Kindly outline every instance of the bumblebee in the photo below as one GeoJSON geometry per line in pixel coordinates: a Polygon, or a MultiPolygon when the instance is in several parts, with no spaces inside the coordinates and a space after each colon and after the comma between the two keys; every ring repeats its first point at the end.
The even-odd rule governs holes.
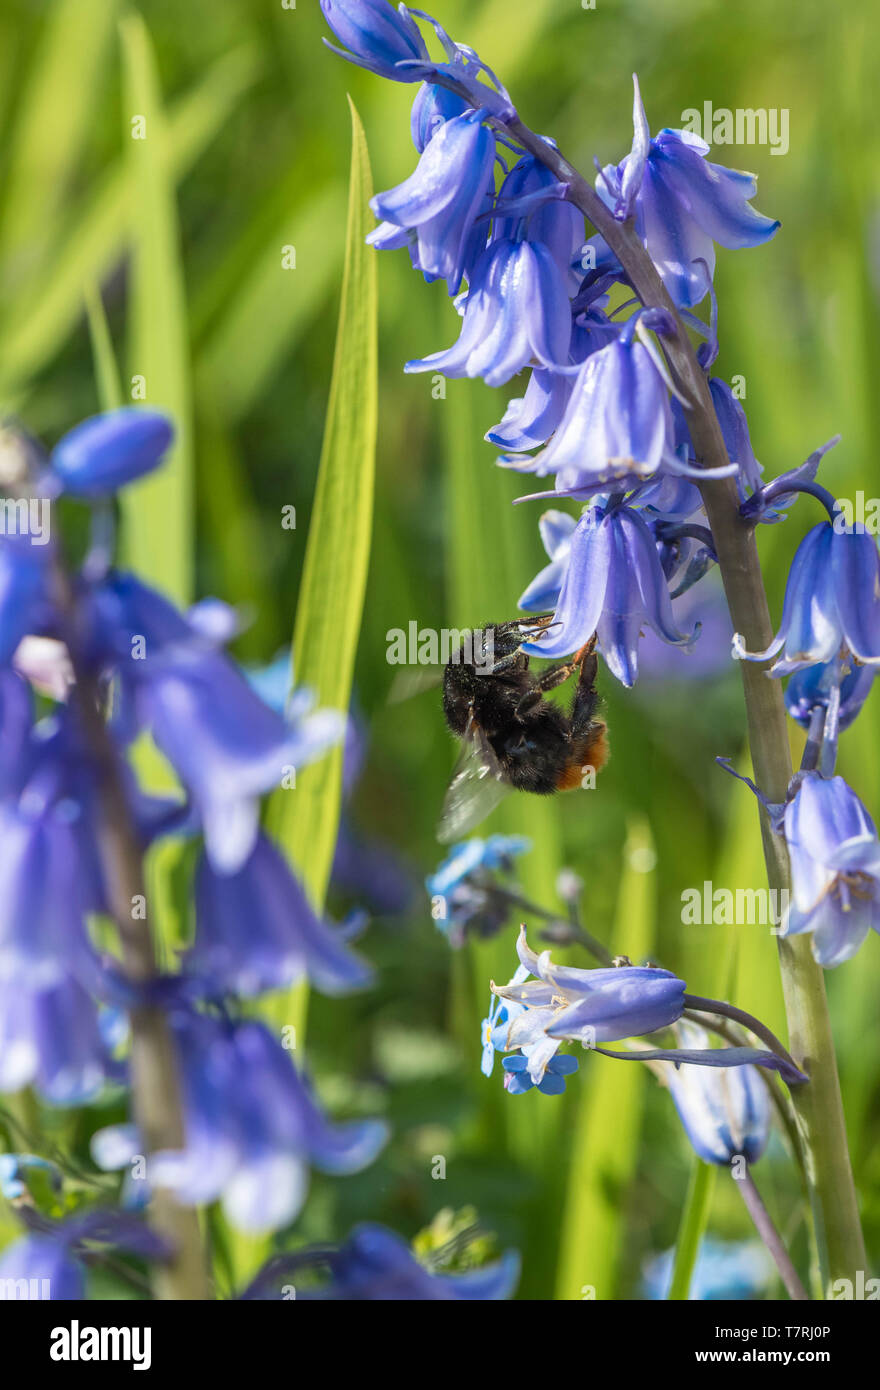
{"type": "Polygon", "coordinates": [[[582,786],[585,769],[599,770],[608,759],[606,725],[595,717],[599,702],[595,685],[597,670],[596,635],[574,655],[535,674],[521,646],[524,641],[538,641],[552,621],[552,614],[535,619],[520,619],[489,625],[468,635],[443,669],[443,711],[450,730],[464,743],[447,792],[437,833],[442,844],[464,837],[489,814],[510,788],[545,795],[582,786]],[[543,696],[577,671],[578,677],[569,714],[543,696]]]}

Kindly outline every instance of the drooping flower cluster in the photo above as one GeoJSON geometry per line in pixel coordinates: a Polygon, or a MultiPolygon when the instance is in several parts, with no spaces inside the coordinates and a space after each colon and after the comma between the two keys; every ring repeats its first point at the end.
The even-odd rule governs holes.
{"type": "MultiPolygon", "coordinates": [[[[413,264],[429,280],[444,279],[463,320],[455,345],[408,362],[406,370],[483,378],[490,385],[503,385],[525,369],[531,374],[526,388],[486,437],[502,449],[502,466],[554,479],[551,496],[591,501],[596,509],[568,546],[564,529],[576,530],[574,517],[552,513],[554,586],[537,580],[523,595],[523,607],[559,606],[551,638],[531,650],[548,657],[572,654],[598,629],[600,649],[617,677],[629,685],[637,678],[639,634],[649,624],[662,640],[687,647],[694,636],[681,633],[670,609],[669,584],[676,575],[680,590],[695,582],[715,559],[698,492],[685,479],[710,476],[697,460],[678,401],[652,337],[671,331],[665,312],[638,307],[626,317],[631,290],[622,267],[601,237],[586,238],[584,216],[551,166],[554,143],[545,139],[546,159],[518,139],[515,111],[503,86],[470,49],[454,43],[433,19],[402,4],[396,12],[382,0],[365,5],[326,1],[324,16],[347,50],[342,55],[392,80],[421,82],[412,108],[412,138],[420,157],[413,175],[371,205],[382,223],[367,239],[381,250],[408,247],[413,264]],[[432,63],[418,21],[433,27],[445,51],[446,63],[432,63]]],[[[618,219],[631,218],[679,308],[691,308],[710,292],[715,243],[729,247],[756,246],[773,235],[779,224],[753,211],[754,179],[706,161],[707,147],[685,132],[665,130],[652,140],[636,83],[633,151],[618,165],[601,170],[596,190],[618,219]]],[[[741,405],[725,382],[713,378],[712,386],[731,462],[714,471],[734,474],[744,500],[761,480],[741,405]]],[[[708,369],[718,352],[713,311],[701,357],[708,369]]]]}
{"type": "MultiPolygon", "coordinates": [[[[406,6],[326,0],[324,16],[349,50],[342,55],[396,81],[421,81],[412,112],[412,134],[421,158],[411,178],[373,203],[384,224],[369,238],[380,248],[408,246],[414,264],[429,280],[444,278],[463,319],[456,345],[410,362],[406,370],[480,377],[500,386],[527,368],[530,380],[487,438],[502,449],[502,466],[553,479],[553,489],[535,496],[575,499],[589,504],[580,519],[559,511],[546,512],[540,527],[550,561],[519,600],[526,612],[554,608],[554,623],[524,650],[549,659],[573,654],[597,631],[599,648],[613,674],[628,687],[637,680],[639,638],[648,627],[664,642],[689,649],[700,630],[682,631],[671,601],[699,580],[717,557],[694,479],[711,478],[689,435],[686,400],[674,385],[656,348],[673,329],[666,311],[644,305],[608,241],[587,231],[551,139],[525,136],[505,88],[470,49],[454,43],[433,19],[406,6]],[[448,61],[432,62],[418,20],[434,27],[448,61]]],[[[730,462],[714,474],[734,473],[743,522],[776,524],[800,491],[823,500],[831,516],[805,537],[792,564],[780,630],[768,650],[752,653],[737,635],[733,654],[760,661],[775,657],[772,676],[792,675],[788,710],[809,732],[803,769],[815,778],[833,778],[838,734],[859,713],[880,660],[880,560],[875,535],[846,522],[846,512],[814,481],[820,461],[835,439],[765,486],[738,391],[710,371],[719,353],[718,311],[713,284],[716,248],[758,247],[774,236],[780,223],[754,210],[755,178],[709,161],[709,147],[689,131],[664,129],[652,137],[636,80],[631,151],[619,162],[600,168],[595,192],[616,221],[633,225],[683,323],[704,339],[697,352],[730,462]],[[709,323],[691,312],[709,297],[709,323]]],[[[849,838],[834,831],[824,814],[802,835],[798,798],[814,795],[796,782],[780,822],[793,860],[796,909],[787,930],[813,932],[816,958],[829,965],[850,955],[873,922],[872,827],[849,838]]],[[[842,794],[822,790],[822,804],[842,794]]]]}
{"type": "MultiPolygon", "coordinates": [[[[91,548],[77,573],[66,573],[55,536],[37,546],[26,532],[0,540],[0,1089],[11,1091],[32,1085],[50,1103],[79,1105],[128,1076],[117,1009],[160,1003],[167,1013],[183,1095],[183,1149],[149,1156],[144,1184],[128,1184],[132,1205],[142,1206],[151,1187],[169,1187],[184,1204],[223,1200],[231,1220],[247,1230],[273,1230],[288,1223],[303,1202],[309,1163],[340,1174],[369,1164],[386,1138],[383,1124],[371,1120],[337,1128],[324,1118],[289,1053],[264,1025],[228,1016],[229,1000],[284,987],[304,977],[329,995],[363,987],[372,973],[338,930],[317,915],[283,857],[260,828],[260,799],[341,738],[344,716],[314,709],[301,691],[287,718],[265,705],[222,647],[236,627],[231,609],[212,601],[184,613],[132,575],[116,570],[107,551],[101,505],[117,488],[159,465],[172,435],[164,416],[126,409],[87,421],[64,438],[46,462],[29,442],[7,434],[3,472],[22,496],[72,496],[97,505],[91,548]],[[194,938],[178,975],[135,980],[103,936],[100,951],[89,926],[95,916],[115,918],[121,935],[136,929],[140,905],[131,902],[132,923],[122,920],[107,845],[107,776],[117,777],[136,853],[169,836],[199,837],[194,938]],[[177,775],[179,796],[158,798],[141,789],[128,756],[134,740],[148,734],[177,775]],[[93,699],[109,710],[100,750],[95,746],[88,708],[93,699]]],[[[112,1131],[97,1140],[97,1150],[110,1167],[146,1150],[143,1138],[112,1131]]],[[[60,1241],[55,1276],[65,1290],[75,1282],[70,1257],[77,1235],[60,1241]]],[[[27,1238],[41,1250],[57,1238],[40,1233],[27,1238]]]]}

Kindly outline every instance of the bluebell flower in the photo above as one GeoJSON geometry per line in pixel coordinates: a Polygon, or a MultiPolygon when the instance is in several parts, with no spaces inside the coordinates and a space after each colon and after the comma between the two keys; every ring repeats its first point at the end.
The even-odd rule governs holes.
{"type": "Polygon", "coordinates": [[[305,893],[277,849],[261,834],[244,866],[235,873],[219,875],[203,854],[195,873],[196,931],[194,944],[184,957],[185,969],[207,981],[212,991],[249,996],[292,984],[305,976],[323,993],[335,995],[366,986],[372,977],[369,967],[347,948],[339,934],[315,914],[305,893]]]}
{"type": "Polygon", "coordinates": [[[839,532],[828,521],[811,528],[797,549],[788,577],[780,629],[770,646],[763,652],[748,652],[739,634],[734,639],[735,656],[751,660],[765,660],[780,654],[769,674],[782,677],[809,665],[829,663],[844,648],[862,664],[880,665],[880,557],[875,539],[865,532],[839,532]]]}
{"type": "Polygon", "coordinates": [[[422,74],[417,65],[421,61],[428,65],[429,55],[418,28],[403,5],[398,10],[385,0],[321,0],[321,8],[327,23],[349,51],[339,50],[325,38],[324,43],[340,56],[381,76],[402,81],[417,81],[422,74]],[[408,62],[415,63],[415,67],[397,66],[408,62]]]}
{"type": "MultiPolygon", "coordinates": [[[[763,468],[754,455],[745,409],[729,385],[719,377],[710,377],[709,383],[710,394],[721,429],[729,459],[738,466],[736,481],[740,502],[745,502],[760,489],[763,468]]],[[[676,444],[684,444],[688,461],[695,464],[697,460],[680,402],[673,399],[672,406],[676,429],[676,444]]]]}
{"type": "Polygon", "coordinates": [[[297,1288],[297,1300],[392,1301],[489,1301],[509,1298],[515,1290],[519,1275],[520,1263],[517,1253],[509,1250],[497,1261],[480,1268],[452,1274],[432,1273],[417,1261],[407,1243],[395,1233],[376,1223],[362,1223],[354,1228],[345,1244],[334,1252],[325,1250],[313,1255],[307,1250],[275,1257],[260,1273],[243,1295],[246,1300],[280,1298],[279,1284],[289,1284],[299,1269],[323,1265],[329,1269],[330,1280],[320,1287],[297,1288]]]}
{"type": "Polygon", "coordinates": [[[571,311],[564,278],[548,249],[539,242],[500,240],[487,247],[475,265],[464,309],[464,318],[460,338],[452,348],[406,363],[406,372],[435,371],[452,378],[481,376],[489,386],[503,385],[524,367],[534,362],[544,367],[564,364],[567,358],[571,333],[571,311]]]}
{"type": "Polygon", "coordinates": [[[233,873],[240,869],[255,845],[259,824],[259,797],[282,783],[285,774],[316,759],[341,738],[345,715],[331,711],[306,712],[298,705],[291,724],[261,702],[237,667],[165,599],[130,576],[113,574],[94,596],[96,645],[120,674],[124,728],[130,738],[140,729],[147,729],[178,775],[194,806],[204,832],[208,856],[219,872],[233,873]]]}
{"type": "Polygon", "coordinates": [[[0,1091],[14,1092],[31,1085],[51,1104],[71,1106],[84,1104],[95,1097],[108,1079],[118,1079],[119,1069],[111,1060],[100,1030],[96,1005],[81,984],[70,976],[48,987],[34,989],[21,977],[13,982],[0,982],[0,1091]]]}
{"type": "Polygon", "coordinates": [[[573,532],[559,596],[548,638],[523,645],[523,650],[537,656],[560,657],[579,650],[597,630],[601,652],[614,676],[626,686],[633,686],[638,674],[638,643],[642,629],[648,625],[666,642],[686,646],[695,641],[697,630],[687,635],[678,630],[653,536],[643,516],[631,507],[594,505],[579,520],[573,532]]]}
{"type": "Polygon", "coordinates": [[[618,166],[605,167],[597,179],[597,192],[621,220],[634,214],[636,229],[674,301],[680,308],[697,305],[708,291],[715,264],[715,243],[728,248],[754,247],[766,242],[781,224],[756,212],[749,204],[756,194],[755,176],[708,162],[709,145],[688,131],[665,129],[650,141],[643,106],[636,86],[633,150],[618,166]]]}
{"type": "MultiPolygon", "coordinates": [[[[169,1187],[182,1203],[195,1206],[219,1199],[230,1222],[240,1229],[256,1233],[280,1229],[296,1217],[305,1198],[310,1164],[335,1175],[354,1173],[372,1162],[388,1137],[384,1124],[371,1120],[332,1125],[326,1120],[284,1048],[263,1024],[250,1019],[237,1023],[180,1008],[169,1015],[181,1076],[184,1116],[184,1145],[180,1151],[156,1153],[149,1160],[147,1177],[152,1187],[169,1187]]],[[[117,1129],[100,1133],[92,1144],[97,1163],[121,1167],[127,1158],[143,1150],[136,1132],[117,1129]]]]}
{"type": "MultiPolygon", "coordinates": [[[[677,1022],[684,1009],[685,982],[667,971],[650,967],[583,969],[554,965],[549,950],[537,954],[529,947],[523,927],[516,946],[521,966],[534,978],[523,981],[520,974],[506,986],[491,985],[492,992],[512,1005],[523,1006],[506,1026],[505,1049],[522,1049],[524,1062],[507,1069],[514,1075],[525,1070],[533,1085],[540,1085],[562,1040],[582,1041],[587,1046],[653,1032],[677,1022]]],[[[575,1069],[565,1062],[560,1075],[575,1069]]]]}
{"type": "Polygon", "coordinates": [[[473,838],[455,845],[435,873],[426,877],[425,884],[429,896],[442,902],[443,913],[435,917],[438,926],[456,947],[461,945],[468,931],[475,931],[484,936],[493,935],[508,918],[510,910],[509,897],[494,883],[493,874],[499,871],[510,873],[514,858],[530,849],[530,841],[522,837],[497,834],[485,839],[473,838]]]}
{"type": "Polygon", "coordinates": [[[499,462],[516,470],[556,475],[555,495],[585,498],[602,491],[633,488],[661,474],[701,474],[705,476],[724,476],[737,469],[734,464],[710,471],[699,470],[676,454],[674,422],[666,383],[649,349],[634,337],[637,319],[633,316],[616,339],[587,357],[576,377],[562,418],[548,446],[532,458],[502,458],[499,462]]]}
{"type": "Polygon", "coordinates": [[[28,535],[6,535],[0,538],[0,667],[9,666],[20,644],[29,634],[38,633],[53,623],[54,615],[51,599],[50,546],[34,545],[28,535]]]}
{"type": "Polygon", "coordinates": [[[103,1247],[109,1250],[118,1250],[151,1260],[162,1260],[169,1254],[166,1244],[156,1233],[130,1215],[110,1210],[94,1210],[21,1237],[0,1254],[0,1284],[25,1282],[29,1290],[23,1297],[78,1302],[85,1300],[85,1258],[96,1254],[103,1247]]]}
{"type": "MultiPolygon", "coordinates": [[[[506,1050],[509,1024],[525,1010],[523,1005],[505,1000],[499,994],[492,994],[488,1013],[481,1023],[481,1072],[489,1078],[494,1070],[495,1052],[506,1050]]],[[[529,976],[528,968],[520,965],[509,983],[515,985],[523,983],[529,976]]]]}
{"type": "Polygon", "coordinates": [[[559,268],[565,276],[572,294],[579,288],[582,277],[573,267],[573,259],[582,249],[584,237],[584,216],[566,196],[567,189],[557,181],[551,170],[533,155],[526,154],[516,162],[506,175],[499,189],[491,240],[507,238],[518,240],[522,238],[545,245],[559,268]]]}
{"type": "MultiPolygon", "coordinates": [[[[740,1301],[764,1297],[776,1276],[775,1268],[766,1247],[758,1241],[743,1242],[719,1241],[710,1237],[704,1239],[701,1243],[691,1283],[690,1298],[695,1301],[725,1300],[740,1301]]],[[[672,1249],[645,1262],[643,1274],[645,1295],[649,1300],[667,1300],[671,1286],[676,1252],[672,1249]]]]}
{"type": "Polygon", "coordinates": [[[446,279],[451,296],[457,293],[468,264],[468,253],[474,221],[484,206],[487,193],[494,185],[495,137],[481,121],[481,112],[468,111],[441,124],[422,154],[415,172],[402,185],[372,198],[371,209],[384,223],[416,232],[418,266],[428,280],[446,279]]]}
{"type": "MultiPolygon", "coordinates": [[[[761,1157],[769,1140],[771,1117],[771,1102],[767,1087],[755,1065],[718,1069],[696,1066],[677,1067],[662,1063],[671,1095],[686,1133],[697,1154],[705,1162],[728,1166],[734,1158],[742,1157],[751,1165],[761,1157]]],[[[675,1029],[684,1048],[708,1048],[709,1035],[700,1027],[682,1019],[675,1029]]]]}
{"type": "Polygon", "coordinates": [[[856,664],[836,658],[827,663],[802,667],[793,674],[786,687],[785,698],[788,715],[804,728],[809,728],[813,712],[818,708],[828,709],[835,686],[840,693],[837,715],[839,730],[845,730],[855,720],[871,690],[876,673],[875,666],[856,664]]]}
{"type": "MultiPolygon", "coordinates": [[[[570,374],[536,368],[531,373],[524,396],[511,400],[500,423],[487,432],[486,439],[504,449],[519,452],[543,446],[561,423],[574,386],[574,379],[570,374]]],[[[572,366],[585,361],[588,355],[606,346],[617,337],[618,330],[599,309],[577,318],[572,325],[568,361],[572,366]]],[[[541,472],[540,468],[532,468],[532,460],[523,460],[515,466],[523,471],[541,472]]],[[[512,459],[505,459],[505,466],[514,467],[512,459]]]]}
{"type": "Polygon", "coordinates": [[[444,87],[428,83],[423,83],[414,100],[411,112],[411,135],[417,151],[421,154],[442,125],[465,112],[469,108],[464,99],[444,87]]]}
{"type": "Polygon", "coordinates": [[[828,779],[813,771],[801,777],[795,792],[782,811],[782,824],[791,862],[792,902],[782,934],[812,933],[813,952],[818,962],[828,968],[854,956],[871,928],[880,932],[880,844],[874,824],[858,797],[839,776],[828,779]]]}
{"type": "Polygon", "coordinates": [[[87,419],[63,436],[51,454],[50,467],[67,495],[91,500],[112,495],[120,488],[154,470],[161,462],[173,438],[173,427],[165,415],[137,407],[125,407],[87,419]]]}

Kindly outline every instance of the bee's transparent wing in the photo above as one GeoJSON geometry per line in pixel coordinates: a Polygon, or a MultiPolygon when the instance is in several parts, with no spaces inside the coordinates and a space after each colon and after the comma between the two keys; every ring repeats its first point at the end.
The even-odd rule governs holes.
{"type": "Polygon", "coordinates": [[[503,779],[500,764],[484,732],[471,720],[465,733],[461,752],[455,766],[445,798],[437,830],[437,838],[444,845],[465,837],[496,808],[509,789],[503,779]]]}

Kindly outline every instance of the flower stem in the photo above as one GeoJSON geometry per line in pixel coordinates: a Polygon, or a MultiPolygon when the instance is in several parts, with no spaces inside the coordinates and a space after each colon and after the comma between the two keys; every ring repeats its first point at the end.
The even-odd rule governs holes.
{"type": "Polygon", "coordinates": [[[745,1171],[734,1179],[759,1235],[770,1253],[791,1299],[795,1301],[809,1301],[809,1297],[799,1277],[788,1252],[765,1206],[750,1171],[747,1166],[745,1171]]]}
{"type": "Polygon", "coordinates": [[[701,997],[686,993],[683,997],[684,1003],[689,1009],[702,1013],[711,1013],[726,1017],[740,1024],[765,1042],[770,1050],[795,1067],[796,1063],[771,1030],[749,1013],[725,1002],[701,997]]]}
{"type": "MultiPolygon", "coordinates": [[[[89,667],[79,656],[76,603],[69,577],[60,562],[55,562],[54,577],[59,606],[65,616],[67,644],[76,679],[72,697],[96,775],[101,818],[98,841],[110,912],[118,926],[125,975],[135,985],[147,984],[157,973],[154,946],[148,919],[133,916],[135,902],[145,902],[141,847],[132,820],[117,753],[102,716],[100,688],[89,667]]],[[[131,1009],[131,1086],[134,1115],[148,1155],[183,1147],[183,1113],[173,1042],[163,1010],[157,1005],[142,1002],[131,1009]]],[[[179,1204],[167,1191],[154,1192],[150,1207],[153,1228],[169,1243],[170,1259],[156,1266],[154,1281],[156,1297],[166,1300],[189,1301],[209,1298],[197,1212],[179,1204]]]]}
{"type": "MultiPolygon", "coordinates": [[[[866,1262],[822,970],[813,958],[807,936],[777,939],[791,1051],[798,1065],[811,1076],[810,1083],[795,1088],[791,1095],[808,1156],[811,1205],[825,1288],[838,1276],[853,1279],[866,1262]]],[[[561,153],[516,118],[505,123],[504,130],[567,185],[569,200],[583,212],[617,257],[644,308],[662,308],[670,316],[671,331],[660,339],[676,389],[680,392],[695,455],[706,468],[717,468],[729,463],[721,428],[711,400],[707,377],[699,363],[684,324],[631,222],[618,223],[590,184],[561,153]]],[[[753,528],[742,520],[732,478],[705,480],[701,488],[734,630],[744,634],[750,650],[765,650],[773,634],[753,528]]],[[[792,771],[781,683],[766,678],[766,663],[741,662],[753,774],[770,801],[783,802],[792,771]]],[[[765,811],[761,810],[761,830],[770,888],[789,889],[790,873],[785,841],[773,833],[765,811]]],[[[440,83],[470,99],[453,79],[442,78],[440,83]]]]}

